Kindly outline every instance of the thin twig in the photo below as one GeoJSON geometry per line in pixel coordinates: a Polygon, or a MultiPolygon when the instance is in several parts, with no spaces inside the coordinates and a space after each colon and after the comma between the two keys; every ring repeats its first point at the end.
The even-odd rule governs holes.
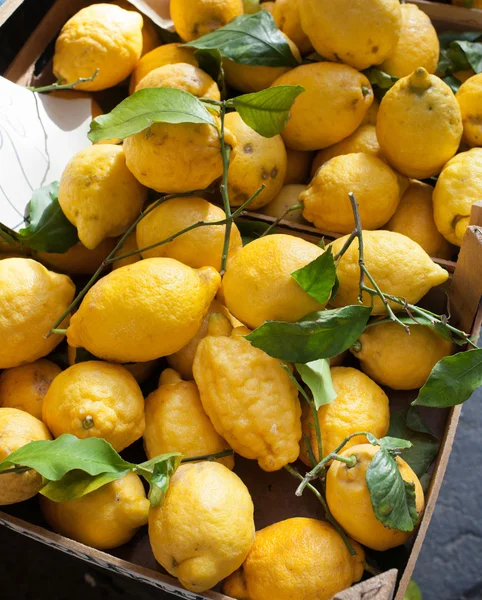
{"type": "Polygon", "coordinates": [[[289,207],[288,207],[282,215],[276,218],[276,220],[262,233],[260,237],[263,237],[269,234],[274,228],[278,226],[281,221],[291,212],[303,209],[303,203],[298,203],[289,207]]]}
{"type": "Polygon", "coordinates": [[[226,449],[226,450],[213,454],[202,455],[200,456],[183,458],[180,463],[187,463],[197,461],[210,461],[225,457],[234,455],[234,451],[231,449],[226,449]]]}
{"type": "Polygon", "coordinates": [[[76,81],[72,83],[68,84],[63,84],[55,83],[47,86],[35,87],[27,87],[28,90],[35,93],[46,93],[54,91],[62,90],[66,90],[73,89],[77,85],[84,83],[91,82],[95,79],[99,72],[99,69],[96,69],[92,76],[87,78],[80,78],[76,81]]]}

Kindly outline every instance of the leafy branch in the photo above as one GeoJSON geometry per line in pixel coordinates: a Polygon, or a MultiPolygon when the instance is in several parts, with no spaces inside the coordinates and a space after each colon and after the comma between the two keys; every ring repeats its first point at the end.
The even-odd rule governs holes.
{"type": "Polygon", "coordinates": [[[96,78],[99,72],[99,69],[95,69],[93,75],[87,78],[80,78],[74,82],[69,84],[63,84],[59,82],[50,85],[38,87],[32,87],[34,86],[27,87],[28,90],[37,93],[46,93],[54,91],[74,89],[76,85],[91,82],[96,78]]]}

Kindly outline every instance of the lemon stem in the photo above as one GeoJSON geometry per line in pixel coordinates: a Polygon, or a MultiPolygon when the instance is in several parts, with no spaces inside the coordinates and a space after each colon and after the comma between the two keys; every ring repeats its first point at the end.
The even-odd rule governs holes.
{"type": "Polygon", "coordinates": [[[198,461],[212,461],[221,458],[234,455],[234,451],[231,449],[227,449],[217,453],[199,456],[183,458],[180,463],[186,463],[198,461]]]}
{"type": "Polygon", "coordinates": [[[289,213],[299,210],[303,209],[303,203],[298,203],[289,207],[288,207],[282,215],[276,218],[276,220],[264,231],[260,237],[263,237],[269,234],[289,213]]]}
{"type": "Polygon", "coordinates": [[[367,562],[365,560],[364,565],[364,570],[374,576],[380,575],[381,571],[375,567],[371,565],[367,562]]]}
{"type": "Polygon", "coordinates": [[[65,335],[67,330],[66,329],[56,328],[51,330],[51,333],[59,335],[65,335]]]}
{"type": "Polygon", "coordinates": [[[64,90],[73,89],[76,85],[93,81],[96,77],[99,72],[99,69],[96,69],[92,76],[87,78],[80,78],[76,81],[72,83],[68,84],[61,84],[57,82],[53,84],[47,86],[37,87],[26,87],[29,91],[37,93],[46,93],[59,90],[64,90]]]}

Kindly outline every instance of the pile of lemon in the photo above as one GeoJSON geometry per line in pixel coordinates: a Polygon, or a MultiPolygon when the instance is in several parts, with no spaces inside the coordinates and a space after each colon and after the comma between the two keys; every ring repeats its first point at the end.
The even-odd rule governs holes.
{"type": "MultiPolygon", "coordinates": [[[[71,158],[60,180],[59,201],[63,213],[76,228],[80,242],[64,254],[39,252],[28,258],[0,245],[0,460],[26,443],[71,433],[79,438],[102,437],[120,452],[142,437],[147,458],[174,451],[193,458],[229,449],[273,472],[299,459],[311,466],[304,440],[310,439],[317,460],[313,417],[283,365],[245,339],[246,333],[269,320],[294,322],[323,307],[290,276],[326,251],[309,241],[285,234],[268,235],[244,245],[236,224],[232,226],[226,272],[220,272],[226,224],[196,228],[167,243],[120,260],[92,286],[76,310],[64,319],[70,366],[63,371],[47,357],[64,339],[62,332],[45,337],[54,323],[68,310],[75,295],[74,279],[93,273],[148,204],[149,191],[180,193],[204,189],[220,179],[223,171],[220,137],[211,125],[157,123],[123,141],[91,145],[71,158]],[[157,388],[144,399],[140,386],[148,377],[160,376],[157,388]],[[83,348],[99,360],[75,362],[83,348]]],[[[227,114],[225,140],[232,149],[227,178],[231,205],[240,206],[264,183],[251,208],[277,217],[300,200],[302,209],[289,217],[344,236],[332,243],[334,255],[341,250],[355,224],[347,192],[355,193],[363,226],[366,264],[382,291],[417,303],[431,288],[445,282],[448,274],[429,257],[452,258],[468,224],[471,205],[482,197],[482,74],[469,77],[456,96],[436,74],[440,43],[428,17],[414,5],[393,0],[279,0],[261,3],[260,9],[270,11],[301,65],[295,68],[242,65],[223,59],[226,82],[237,92],[252,92],[283,84],[303,85],[283,134],[263,139],[234,112],[227,114]],[[398,80],[378,104],[363,70],[375,65],[398,80]],[[419,180],[439,176],[435,188],[419,180]]],[[[350,440],[344,454],[358,458],[355,468],[334,460],[327,473],[326,490],[329,509],[351,539],[357,555],[351,556],[341,536],[330,523],[308,518],[291,518],[255,532],[252,496],[234,471],[234,457],[181,465],[172,479],[164,505],[151,508],[140,480],[133,472],[81,498],[58,504],[41,496],[42,511],[54,530],[98,549],[110,549],[128,541],[146,522],[155,559],[187,588],[200,593],[224,580],[223,591],[234,598],[256,600],[294,598],[327,600],[363,576],[365,547],[381,551],[405,543],[411,534],[386,528],[375,516],[364,476],[376,449],[363,436],[350,440]]],[[[192,48],[176,43],[161,45],[155,28],[125,1],[84,7],[65,24],[55,44],[54,75],[67,83],[99,74],[76,88],[88,93],[120,85],[129,77],[129,93],[152,87],[174,87],[214,101],[222,97],[218,85],[199,65],[192,48]]],[[[390,426],[389,400],[381,385],[400,390],[421,388],[436,362],[453,351],[452,344],[427,327],[414,325],[410,336],[395,322],[367,328],[354,349],[359,368],[343,365],[344,355],[333,362],[331,372],[336,398],[317,412],[325,456],[347,436],[362,429],[383,438],[390,426]]],[[[149,211],[119,253],[148,247],[199,221],[223,221],[226,212],[199,193],[166,201],[149,211]]],[[[242,0],[171,0],[171,13],[177,33],[185,41],[196,39],[244,13],[242,0]]],[[[357,304],[359,279],[358,250],[354,243],[338,262],[339,289],[330,307],[357,304]]],[[[43,485],[40,476],[33,472],[0,476],[0,504],[18,503],[34,496],[43,485]]],[[[418,478],[405,461],[397,459],[402,478],[415,484],[417,511],[421,515],[425,501],[418,478]]],[[[386,315],[386,306],[376,296],[372,315],[386,315]]]]}

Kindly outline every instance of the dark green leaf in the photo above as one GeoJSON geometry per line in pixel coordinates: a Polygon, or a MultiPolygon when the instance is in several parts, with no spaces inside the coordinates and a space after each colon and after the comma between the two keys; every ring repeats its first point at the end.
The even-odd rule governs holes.
{"type": "Polygon", "coordinates": [[[4,224],[0,223],[0,239],[9,244],[12,245],[12,251],[18,250],[17,233],[12,230],[4,224]]]}
{"type": "Polygon", "coordinates": [[[370,82],[371,84],[376,86],[384,90],[390,89],[399,79],[386,73],[375,67],[371,67],[363,72],[370,82]]]}
{"type": "Polygon", "coordinates": [[[455,42],[464,53],[467,60],[470,66],[477,74],[482,72],[482,43],[478,42],[462,41],[455,42]]]}
{"type": "Polygon", "coordinates": [[[408,449],[412,447],[412,443],[405,439],[394,437],[388,436],[383,437],[379,441],[381,447],[389,451],[394,451],[399,452],[408,449]]]}
{"type": "Polygon", "coordinates": [[[412,405],[416,405],[436,407],[451,407],[462,403],[468,399],[475,390],[482,385],[482,349],[475,349],[442,358],[435,366],[420,391],[418,396],[412,405]]]}
{"type": "Polygon", "coordinates": [[[385,526],[389,528],[407,532],[413,530],[418,520],[418,515],[415,502],[415,487],[413,483],[405,482],[401,475],[396,461],[385,448],[381,448],[374,456],[366,474],[366,479],[372,505],[376,518],[385,526]]]}
{"type": "Polygon", "coordinates": [[[273,87],[254,93],[239,96],[228,101],[228,105],[235,108],[245,123],[254,130],[261,135],[268,138],[280,134],[283,130],[290,116],[290,110],[297,96],[304,92],[304,88],[300,86],[283,85],[273,87]]]}
{"type": "Polygon", "coordinates": [[[305,364],[323,358],[330,358],[339,354],[349,348],[358,338],[365,328],[371,312],[371,307],[360,305],[354,305],[332,310],[326,310],[310,314],[299,322],[293,323],[278,321],[268,321],[256,329],[246,337],[252,345],[263,350],[271,356],[285,361],[305,364]]]}
{"type": "Polygon", "coordinates": [[[422,594],[418,586],[412,578],[409,583],[406,591],[404,596],[404,600],[422,600],[422,594]]]}
{"type": "Polygon", "coordinates": [[[195,52],[194,55],[201,69],[210,75],[214,81],[220,83],[221,65],[222,56],[217,48],[213,48],[211,49],[200,49],[195,52]]]}
{"type": "Polygon", "coordinates": [[[149,482],[150,486],[148,497],[152,506],[156,507],[162,505],[170,482],[170,479],[177,469],[183,456],[179,453],[168,453],[156,457],[139,465],[138,466],[138,472],[149,482]]]}
{"type": "Polygon", "coordinates": [[[295,67],[299,64],[285,38],[276,25],[272,16],[267,11],[263,10],[255,14],[239,16],[223,27],[186,44],[188,46],[200,49],[218,49],[223,57],[240,64],[276,67],[295,67]]]}
{"type": "Polygon", "coordinates": [[[455,94],[456,94],[462,84],[458,79],[451,75],[444,77],[443,80],[452,90],[455,94]]]}
{"type": "MultiPolygon", "coordinates": [[[[450,341],[452,340],[452,335],[449,329],[441,323],[435,322],[424,316],[416,316],[416,321],[409,316],[403,313],[398,313],[397,317],[401,322],[410,326],[420,325],[428,327],[440,335],[444,339],[450,341]]],[[[390,319],[378,319],[380,320],[375,320],[370,323],[369,327],[375,327],[378,325],[385,323],[390,322],[390,319]]]]}
{"type": "Polygon", "coordinates": [[[98,142],[104,139],[123,139],[146,129],[154,123],[162,122],[174,124],[187,123],[209,124],[214,126],[215,120],[199,99],[187,92],[173,88],[151,88],[139,90],[124,100],[109,113],[98,117],[91,122],[88,138],[93,142],[98,142]]]}
{"type": "Polygon", "coordinates": [[[303,381],[311,390],[316,409],[323,405],[331,403],[335,399],[337,395],[333,387],[329,361],[328,359],[320,359],[306,364],[297,363],[295,366],[303,381]]]}
{"type": "Polygon", "coordinates": [[[330,251],[326,251],[309,264],[298,270],[290,274],[303,289],[306,292],[321,304],[325,304],[329,300],[331,293],[336,281],[336,268],[333,255],[330,251]]]}
{"type": "Polygon", "coordinates": [[[439,39],[441,48],[444,49],[448,48],[453,41],[468,41],[473,42],[477,40],[482,37],[482,31],[469,31],[465,32],[461,31],[446,31],[439,34],[439,39]]]}
{"type": "Polygon", "coordinates": [[[131,469],[126,469],[108,473],[103,473],[96,475],[91,475],[79,470],[74,470],[67,473],[58,481],[51,481],[39,491],[40,493],[55,502],[64,502],[79,498],[94,491],[107,484],[120,478],[129,473],[131,469]]]}
{"type": "Polygon", "coordinates": [[[30,222],[28,226],[20,230],[16,236],[17,241],[34,250],[43,252],[64,253],[78,242],[77,230],[68,220],[63,213],[58,201],[59,182],[54,182],[35,190],[32,194],[32,198],[27,207],[30,222]]]}
{"type": "MultiPolygon", "coordinates": [[[[243,246],[258,238],[270,227],[270,224],[265,223],[260,221],[236,221],[236,224],[242,236],[243,246]]],[[[276,233],[276,229],[273,229],[268,235],[276,233]]]]}

